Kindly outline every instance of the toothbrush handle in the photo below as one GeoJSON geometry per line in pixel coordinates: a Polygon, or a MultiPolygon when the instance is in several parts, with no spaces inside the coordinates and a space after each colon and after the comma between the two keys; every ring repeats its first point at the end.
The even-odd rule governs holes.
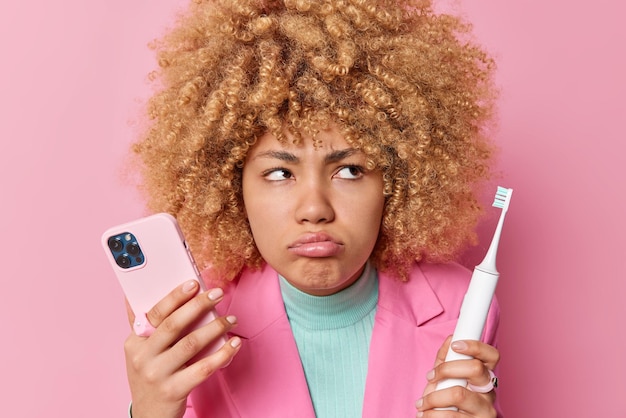
{"type": "MultiPolygon", "coordinates": [[[[453,336],[452,341],[465,340],[480,340],[482,335],[497,283],[500,274],[481,270],[477,266],[474,270],[468,289],[463,300],[457,324],[453,336]]],[[[461,386],[465,387],[468,382],[464,379],[447,379],[438,383],[436,389],[438,390],[456,386],[461,386]]],[[[473,357],[458,353],[449,348],[445,361],[449,361],[470,359],[473,357]]]]}

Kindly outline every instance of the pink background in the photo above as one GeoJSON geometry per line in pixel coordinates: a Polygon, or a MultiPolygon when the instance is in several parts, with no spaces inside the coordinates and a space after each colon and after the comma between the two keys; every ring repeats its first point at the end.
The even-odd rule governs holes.
{"type": "MultiPolygon", "coordinates": [[[[0,7],[0,130],[0,249],[1,273],[0,416],[15,417],[124,417],[129,397],[125,377],[122,344],[128,331],[121,292],[99,247],[100,233],[109,226],[142,215],[141,202],[120,176],[122,159],[134,134],[132,120],[148,90],[145,78],[154,61],[145,45],[167,25],[181,1],[62,0],[56,2],[38,0],[25,2],[3,1],[0,7]]],[[[624,6],[618,1],[575,2],[562,0],[515,2],[488,0],[452,4],[474,22],[478,38],[493,52],[499,63],[497,81],[502,90],[499,130],[494,134],[502,149],[500,157],[501,184],[515,189],[497,265],[502,275],[498,292],[503,311],[501,330],[501,400],[508,418],[537,417],[625,417],[623,399],[626,392],[626,341],[623,337],[625,313],[626,223],[624,122],[626,118],[626,72],[624,6]]],[[[479,227],[484,243],[489,240],[496,219],[492,216],[479,227]]],[[[483,249],[468,252],[464,260],[471,265],[483,249]]]]}

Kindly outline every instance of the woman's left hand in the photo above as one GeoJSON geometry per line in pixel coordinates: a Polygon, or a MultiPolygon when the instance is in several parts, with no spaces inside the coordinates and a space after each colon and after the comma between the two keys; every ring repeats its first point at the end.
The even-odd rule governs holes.
{"type": "Polygon", "coordinates": [[[490,371],[495,369],[500,357],[498,350],[494,347],[484,343],[470,340],[456,341],[452,344],[452,349],[457,352],[471,356],[474,359],[445,362],[445,358],[452,338],[450,335],[438,351],[434,369],[429,372],[427,376],[428,382],[422,398],[417,401],[417,417],[465,417],[469,416],[476,417],[494,418],[499,416],[494,406],[496,393],[492,390],[486,393],[475,392],[465,387],[457,386],[435,391],[438,382],[449,378],[465,379],[470,384],[476,386],[485,386],[491,381],[490,371]],[[447,410],[438,410],[434,408],[448,408],[456,407],[458,412],[447,410]]]}

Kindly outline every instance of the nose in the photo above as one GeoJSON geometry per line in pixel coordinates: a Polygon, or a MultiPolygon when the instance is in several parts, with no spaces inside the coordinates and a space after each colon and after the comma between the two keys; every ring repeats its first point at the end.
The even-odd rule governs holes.
{"type": "Polygon", "coordinates": [[[298,201],[295,212],[296,220],[299,223],[308,223],[315,224],[331,222],[334,220],[335,214],[332,203],[332,198],[330,189],[330,185],[325,184],[323,181],[315,180],[299,186],[297,193],[297,197],[298,201]]]}

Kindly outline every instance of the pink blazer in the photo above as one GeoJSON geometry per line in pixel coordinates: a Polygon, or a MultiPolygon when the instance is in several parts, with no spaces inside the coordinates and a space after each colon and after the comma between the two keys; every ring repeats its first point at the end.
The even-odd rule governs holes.
{"type": "MultiPolygon", "coordinates": [[[[239,325],[232,331],[243,339],[242,347],[229,366],[217,372],[192,392],[185,418],[232,417],[288,417],[311,418],[315,417],[299,355],[284,308],[276,272],[268,266],[260,271],[245,271],[236,283],[227,288],[225,300],[219,306],[221,314],[235,314],[239,325]]],[[[409,282],[401,282],[379,272],[379,298],[371,342],[363,410],[363,417],[371,418],[390,417],[414,417],[416,413],[414,404],[421,396],[426,383],[425,375],[432,368],[437,351],[446,337],[453,333],[460,307],[471,273],[457,264],[418,264],[412,269],[409,282]]],[[[499,311],[494,300],[482,340],[495,345],[499,311]]]]}

